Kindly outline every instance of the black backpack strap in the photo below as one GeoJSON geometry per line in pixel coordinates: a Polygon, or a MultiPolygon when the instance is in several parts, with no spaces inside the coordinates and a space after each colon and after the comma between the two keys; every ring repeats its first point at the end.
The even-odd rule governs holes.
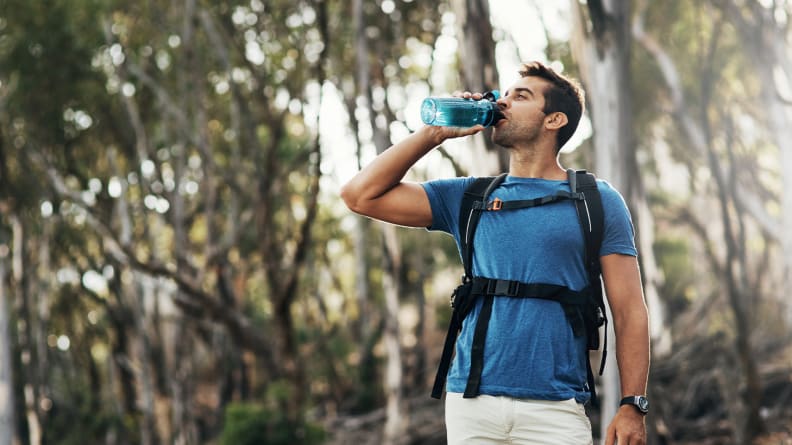
{"type": "Polygon", "coordinates": [[[594,272],[599,276],[601,269],[599,261],[599,253],[603,239],[604,225],[604,215],[601,198],[596,182],[595,176],[585,170],[576,170],[567,170],[571,193],[581,192],[585,198],[581,201],[575,201],[576,207],[581,224],[586,248],[585,264],[590,274],[594,272]]]}
{"type": "MultiPolygon", "coordinates": [[[[585,170],[578,170],[568,169],[567,172],[570,185],[570,191],[574,193],[581,192],[585,198],[581,201],[575,201],[576,208],[585,244],[585,255],[584,259],[589,281],[589,287],[592,291],[591,295],[598,309],[602,322],[595,325],[605,324],[605,336],[599,371],[600,376],[603,373],[607,355],[607,320],[600,279],[601,269],[599,254],[603,239],[604,227],[604,212],[600,193],[596,183],[596,177],[585,170]]],[[[588,383],[592,398],[592,405],[598,406],[593,373],[589,362],[587,359],[587,369],[588,383]]],[[[588,349],[593,350],[599,349],[599,334],[596,330],[588,333],[588,349]]]]}
{"type": "Polygon", "coordinates": [[[457,337],[463,321],[474,305],[473,297],[471,293],[472,277],[473,237],[488,196],[505,178],[508,174],[504,173],[496,177],[484,177],[478,178],[466,188],[460,207],[459,218],[459,232],[462,260],[465,272],[462,284],[454,291],[451,302],[453,309],[440,361],[433,386],[432,397],[439,399],[442,393],[450,366],[457,337]]]}
{"type": "Polygon", "coordinates": [[[476,229],[482,213],[485,209],[487,200],[492,191],[495,190],[505,179],[508,173],[503,173],[496,177],[487,177],[477,178],[465,191],[460,208],[459,218],[460,238],[462,259],[466,277],[472,277],[473,239],[476,229]]]}

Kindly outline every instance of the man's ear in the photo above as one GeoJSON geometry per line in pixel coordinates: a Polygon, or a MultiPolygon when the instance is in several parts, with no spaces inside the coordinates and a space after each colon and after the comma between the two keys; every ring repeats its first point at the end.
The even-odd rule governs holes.
{"type": "Polygon", "coordinates": [[[559,112],[555,112],[545,117],[545,125],[547,129],[553,130],[557,130],[563,127],[568,123],[568,119],[565,113],[559,112]]]}

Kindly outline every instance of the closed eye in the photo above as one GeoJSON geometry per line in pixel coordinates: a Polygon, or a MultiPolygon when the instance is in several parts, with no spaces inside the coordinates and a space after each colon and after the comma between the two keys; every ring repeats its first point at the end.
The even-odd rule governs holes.
{"type": "Polygon", "coordinates": [[[533,97],[534,97],[534,93],[528,88],[515,88],[514,94],[515,93],[516,93],[518,98],[527,99],[533,97]]]}

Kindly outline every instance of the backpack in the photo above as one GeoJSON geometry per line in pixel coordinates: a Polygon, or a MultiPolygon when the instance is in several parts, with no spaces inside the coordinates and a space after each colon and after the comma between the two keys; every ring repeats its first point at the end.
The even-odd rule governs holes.
{"type": "MultiPolygon", "coordinates": [[[[601,271],[599,252],[603,237],[604,215],[601,198],[594,175],[582,170],[568,169],[567,173],[571,191],[559,191],[552,195],[528,200],[502,201],[497,198],[488,202],[489,196],[503,181],[507,175],[477,178],[465,191],[460,208],[459,223],[462,258],[465,273],[460,284],[454,291],[451,298],[452,314],[432,392],[432,397],[439,399],[442,394],[456,340],[464,319],[473,308],[479,296],[484,299],[474,332],[471,354],[470,372],[463,398],[478,396],[483,364],[483,350],[494,297],[503,296],[518,298],[539,298],[558,301],[562,306],[575,336],[586,335],[588,350],[600,349],[599,327],[607,324],[600,277],[601,271]],[[585,262],[589,285],[581,291],[574,291],[564,286],[540,283],[532,283],[477,277],[472,274],[473,238],[482,212],[511,210],[546,205],[571,199],[575,205],[585,244],[585,262]]],[[[598,404],[590,361],[586,360],[588,385],[593,406],[598,404]]],[[[603,373],[607,352],[607,338],[603,345],[599,374],[603,373]]]]}

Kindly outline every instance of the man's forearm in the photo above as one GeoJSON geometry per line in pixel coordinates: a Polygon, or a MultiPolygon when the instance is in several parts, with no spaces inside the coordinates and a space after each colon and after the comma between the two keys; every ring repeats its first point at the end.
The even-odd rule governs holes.
{"type": "Polygon", "coordinates": [[[650,358],[650,346],[647,313],[643,304],[628,313],[614,320],[614,324],[616,331],[616,353],[620,377],[622,396],[639,395],[646,395],[650,358]]]}

